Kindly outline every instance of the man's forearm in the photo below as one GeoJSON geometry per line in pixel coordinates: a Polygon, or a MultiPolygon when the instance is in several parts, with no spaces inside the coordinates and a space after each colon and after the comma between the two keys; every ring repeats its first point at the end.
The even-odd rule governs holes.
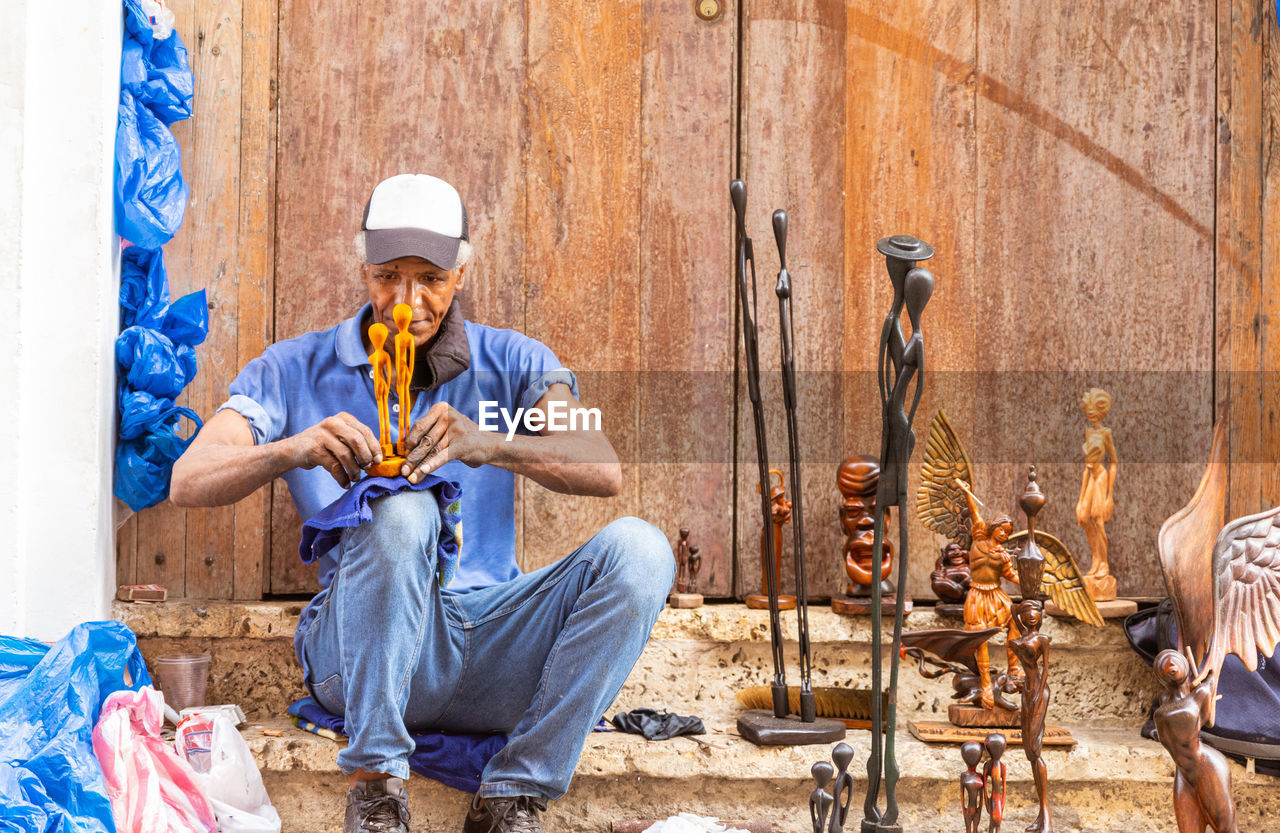
{"type": "Polygon", "coordinates": [[[559,493],[606,497],[617,495],[622,487],[621,469],[615,451],[602,434],[564,434],[536,436],[516,435],[509,440],[499,434],[492,434],[494,446],[487,462],[531,479],[548,489],[559,493]]]}
{"type": "Polygon", "coordinates": [[[297,466],[293,452],[286,440],[259,445],[248,446],[234,445],[213,445],[188,451],[175,463],[169,499],[178,506],[195,507],[221,506],[236,502],[272,480],[297,466]]]}

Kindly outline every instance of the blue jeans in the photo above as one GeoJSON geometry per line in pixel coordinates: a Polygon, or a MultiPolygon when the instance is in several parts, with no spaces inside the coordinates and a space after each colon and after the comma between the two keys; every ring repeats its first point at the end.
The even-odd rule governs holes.
{"type": "Polygon", "coordinates": [[[618,693],[642,651],[671,586],[675,566],[669,542],[657,528],[633,517],[616,520],[563,560],[505,583],[458,595],[443,594],[436,578],[440,511],[430,492],[402,492],[373,502],[373,522],[345,531],[330,593],[304,637],[302,650],[308,685],[318,702],[333,714],[344,714],[350,743],[337,757],[343,773],[360,769],[408,778],[407,758],[415,747],[409,731],[423,729],[509,733],[508,745],[485,767],[480,796],[530,795],[554,800],[566,792],[587,736],[618,693]]]}

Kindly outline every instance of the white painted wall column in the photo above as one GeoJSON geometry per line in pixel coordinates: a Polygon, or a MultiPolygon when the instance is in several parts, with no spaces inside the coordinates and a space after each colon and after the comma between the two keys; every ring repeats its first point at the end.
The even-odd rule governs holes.
{"type": "Polygon", "coordinates": [[[119,243],[114,231],[112,185],[123,15],[119,3],[78,0],[51,5],[32,0],[16,0],[5,5],[7,40],[0,54],[0,333],[0,439],[5,474],[0,479],[0,633],[56,640],[77,622],[107,618],[114,585],[114,529],[111,487],[115,411],[113,343],[118,330],[119,243]]]}

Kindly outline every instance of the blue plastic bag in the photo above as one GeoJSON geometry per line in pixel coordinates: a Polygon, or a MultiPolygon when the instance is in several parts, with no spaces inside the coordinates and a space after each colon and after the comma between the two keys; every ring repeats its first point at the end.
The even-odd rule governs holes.
{"type": "Polygon", "coordinates": [[[179,145],[163,122],[127,90],[121,90],[116,140],[114,188],[118,234],[132,243],[147,249],[158,249],[172,238],[182,222],[189,191],[182,175],[179,145]]]}
{"type": "Polygon", "coordinates": [[[122,331],[116,342],[116,357],[121,376],[128,389],[147,392],[159,398],[175,398],[194,377],[196,372],[194,352],[188,345],[176,345],[163,333],[144,327],[134,326],[122,331]]]}
{"type": "Polygon", "coordinates": [[[161,251],[144,249],[140,246],[129,246],[122,251],[120,301],[122,330],[135,325],[155,329],[160,328],[169,309],[170,291],[161,251]]]}
{"type": "MultiPolygon", "coordinates": [[[[43,656],[0,701],[0,831],[16,833],[116,833],[100,766],[92,751],[91,736],[103,702],[109,694],[125,688],[134,689],[152,683],[132,632],[119,622],[94,622],[79,625],[43,656]]],[[[0,664],[15,668],[29,662],[35,650],[27,639],[0,641],[0,664]]]]}
{"type": "Polygon", "coordinates": [[[124,0],[124,18],[126,33],[122,49],[121,87],[131,93],[134,100],[151,110],[165,126],[190,117],[193,94],[193,77],[189,66],[187,49],[175,29],[165,40],[156,38],[149,20],[136,0],[124,0]]]}
{"type": "Polygon", "coordinates": [[[135,511],[154,505],[168,497],[173,464],[189,445],[202,424],[196,413],[187,408],[175,407],[162,422],[151,424],[146,432],[133,439],[120,439],[117,443],[115,461],[113,493],[135,511]],[[182,417],[189,418],[196,426],[190,437],[184,439],[180,433],[180,421],[182,417]]]}

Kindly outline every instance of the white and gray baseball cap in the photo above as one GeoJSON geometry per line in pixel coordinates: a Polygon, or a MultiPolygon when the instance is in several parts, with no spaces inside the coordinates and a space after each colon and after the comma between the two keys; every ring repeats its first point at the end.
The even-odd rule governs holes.
{"type": "Polygon", "coordinates": [[[375,264],[384,263],[401,257],[414,256],[424,258],[444,270],[455,269],[460,242],[468,239],[468,223],[466,209],[456,189],[444,180],[426,174],[400,174],[384,180],[375,187],[366,205],[362,226],[365,231],[365,245],[367,261],[375,264]]]}

